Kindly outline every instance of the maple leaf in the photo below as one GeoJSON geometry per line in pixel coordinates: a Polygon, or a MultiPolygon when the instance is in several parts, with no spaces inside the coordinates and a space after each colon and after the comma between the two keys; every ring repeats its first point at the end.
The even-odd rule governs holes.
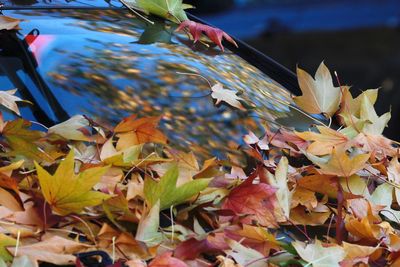
{"type": "Polygon", "coordinates": [[[225,228],[225,235],[229,238],[235,240],[248,247],[250,247],[256,250],[264,255],[269,255],[270,250],[272,249],[276,250],[280,250],[280,243],[276,239],[275,235],[268,232],[268,230],[262,227],[244,224],[240,227],[234,226],[225,228]]]}
{"type": "Polygon", "coordinates": [[[165,144],[167,143],[167,139],[161,131],[157,129],[161,117],[149,117],[136,119],[136,114],[126,118],[115,127],[114,131],[119,139],[117,145],[117,150],[122,150],[131,146],[140,144],[149,143],[149,142],[165,144]]]}
{"type": "Polygon", "coordinates": [[[49,238],[40,242],[23,246],[16,248],[7,248],[13,255],[20,256],[29,256],[30,259],[37,262],[38,261],[50,263],[57,265],[69,265],[75,262],[76,257],[73,254],[89,248],[89,245],[77,242],[64,238],[57,236],[53,236],[49,238]]]}
{"type": "Polygon", "coordinates": [[[376,112],[373,106],[373,105],[367,95],[363,95],[362,98],[361,102],[360,115],[360,119],[367,122],[363,128],[362,131],[363,133],[375,135],[381,135],[384,130],[391,117],[391,116],[390,112],[388,112],[379,117],[376,112]]]}
{"type": "Polygon", "coordinates": [[[253,220],[263,226],[277,227],[277,224],[274,212],[276,205],[276,197],[275,195],[276,189],[270,185],[263,183],[253,184],[254,177],[250,177],[232,190],[223,203],[222,209],[226,209],[231,210],[238,215],[248,215],[241,221],[244,223],[251,223],[253,220]]]}
{"type": "Polygon", "coordinates": [[[176,23],[179,23],[188,19],[186,14],[184,10],[192,7],[191,5],[183,4],[183,0],[130,0],[125,2],[130,6],[134,8],[139,9],[147,14],[152,14],[172,21],[176,23]]]}
{"type": "Polygon", "coordinates": [[[31,122],[21,119],[11,121],[7,121],[0,131],[2,136],[4,136],[7,142],[11,149],[6,155],[19,157],[23,156],[27,159],[41,162],[42,161],[53,162],[54,160],[52,156],[45,152],[43,148],[39,146],[41,137],[44,137],[44,133],[37,131],[28,129],[32,126],[31,122]]]}
{"type": "MultiPolygon", "coordinates": [[[[395,183],[395,184],[400,185],[400,164],[398,160],[398,157],[393,157],[389,164],[389,165],[387,168],[388,176],[388,180],[395,183]]],[[[394,189],[397,202],[400,206],[400,189],[396,187],[394,189]]]]}
{"type": "MultiPolygon", "coordinates": [[[[4,91],[0,91],[0,105],[1,105],[14,112],[18,115],[20,115],[20,112],[16,102],[24,102],[31,103],[28,101],[22,100],[22,99],[14,95],[16,93],[17,89],[13,89],[13,90],[4,91]]],[[[0,18],[2,17],[1,15],[0,18]]]]}
{"type": "Polygon", "coordinates": [[[15,246],[17,242],[17,240],[2,233],[0,233],[0,259],[2,259],[5,261],[11,261],[13,258],[9,252],[7,251],[6,247],[13,246],[15,246]]]}
{"type": "Polygon", "coordinates": [[[371,155],[369,154],[363,154],[357,155],[351,158],[347,155],[346,150],[342,149],[333,148],[331,157],[327,162],[322,160],[319,158],[311,155],[307,155],[308,158],[320,167],[319,172],[323,174],[330,175],[335,175],[343,177],[349,177],[365,167],[366,163],[371,155]]]}
{"type": "Polygon", "coordinates": [[[200,237],[194,238],[190,238],[184,241],[177,246],[174,253],[175,256],[183,260],[187,260],[194,259],[203,253],[213,253],[221,251],[228,248],[228,247],[225,241],[225,235],[222,233],[212,233],[202,238],[200,237]]]}
{"type": "Polygon", "coordinates": [[[361,105],[363,97],[366,96],[369,100],[372,105],[374,105],[377,99],[379,89],[370,89],[363,92],[358,96],[354,99],[351,94],[350,89],[347,85],[342,87],[343,93],[340,111],[339,110],[339,115],[343,118],[346,125],[352,125],[354,121],[352,121],[352,117],[354,117],[359,118],[360,116],[361,105]]]}
{"type": "Polygon", "coordinates": [[[237,96],[237,92],[228,89],[224,89],[222,84],[218,83],[211,88],[212,93],[211,95],[216,101],[216,105],[220,104],[222,101],[225,102],[231,106],[235,107],[242,110],[246,110],[243,106],[239,100],[245,101],[243,99],[237,96]]]}
{"type": "Polygon", "coordinates": [[[150,210],[147,214],[143,216],[139,223],[135,238],[137,240],[146,243],[149,247],[153,247],[161,243],[162,239],[162,233],[158,232],[160,219],[159,215],[160,211],[160,201],[158,200],[157,202],[150,210]]]}
{"type": "Polygon", "coordinates": [[[276,194],[280,210],[282,211],[276,213],[278,214],[283,214],[282,218],[278,218],[278,221],[287,221],[287,218],[289,218],[290,206],[292,195],[289,189],[287,184],[288,166],[288,160],[286,157],[282,157],[277,167],[274,175],[269,172],[267,173],[268,183],[276,188],[277,188],[276,194]]]}
{"type": "Polygon", "coordinates": [[[251,266],[249,265],[256,267],[265,267],[267,263],[266,262],[265,256],[256,250],[244,246],[240,243],[236,241],[232,240],[227,240],[227,242],[231,249],[227,251],[226,250],[226,254],[232,257],[237,262],[242,266],[251,266]]]}
{"type": "Polygon", "coordinates": [[[313,141],[307,148],[307,152],[316,155],[324,155],[332,153],[334,147],[347,149],[351,144],[348,137],[340,132],[341,131],[336,131],[327,127],[323,126],[316,126],[319,132],[319,133],[309,131],[305,132],[295,132],[297,136],[307,141],[313,141]]]}
{"type": "Polygon", "coordinates": [[[265,135],[261,141],[252,131],[251,131],[250,130],[248,134],[244,136],[243,140],[244,140],[246,144],[251,145],[256,145],[262,150],[268,150],[269,148],[269,142],[268,135],[265,135]]]}
{"type": "Polygon", "coordinates": [[[8,16],[0,15],[0,30],[19,30],[19,24],[21,21],[21,20],[13,18],[8,16]]]}
{"type": "Polygon", "coordinates": [[[89,122],[84,116],[80,115],[76,115],[66,121],[63,122],[59,124],[53,126],[48,129],[48,133],[52,133],[57,134],[67,139],[72,140],[83,141],[87,141],[91,140],[90,137],[83,132],[82,129],[89,126],[89,122]]]}
{"type": "Polygon", "coordinates": [[[101,176],[107,172],[108,167],[97,167],[88,169],[76,175],[74,172],[74,153],[72,149],[67,156],[59,165],[53,176],[45,170],[35,161],[35,165],[42,192],[45,199],[50,205],[55,212],[61,215],[66,215],[72,213],[80,213],[84,207],[95,206],[101,204],[103,200],[109,198],[110,196],[103,193],[91,190],[94,185],[100,181],[101,176]]]}
{"type": "Polygon", "coordinates": [[[150,262],[149,267],[174,267],[187,267],[188,265],[182,261],[176,258],[172,257],[172,252],[166,252],[161,255],[157,257],[150,262]]]}
{"type": "Polygon", "coordinates": [[[318,114],[322,113],[331,117],[339,108],[341,98],[341,94],[340,87],[334,87],[331,74],[323,61],[317,70],[315,76],[315,80],[305,71],[297,67],[297,73],[299,85],[303,95],[294,98],[295,103],[301,108],[307,112],[314,114],[318,114]]]}
{"type": "Polygon", "coordinates": [[[206,34],[209,39],[220,47],[221,50],[224,51],[224,46],[223,48],[222,41],[224,37],[228,42],[229,42],[238,47],[236,43],[233,38],[223,31],[221,29],[213,27],[189,20],[184,20],[179,26],[176,31],[180,31],[184,29],[189,28],[189,33],[193,36],[194,42],[195,43],[200,39],[203,33],[206,34]]]}
{"type": "Polygon", "coordinates": [[[149,177],[146,177],[144,184],[144,191],[145,197],[149,205],[152,207],[160,200],[160,211],[173,206],[181,204],[201,191],[205,189],[210,181],[210,179],[196,179],[192,181],[185,183],[177,188],[177,181],[179,174],[179,170],[176,164],[175,164],[161,177],[159,182],[156,181],[149,177]]]}
{"type": "Polygon", "coordinates": [[[298,241],[292,242],[293,247],[294,247],[301,258],[306,261],[308,266],[317,267],[331,267],[340,266],[339,262],[345,258],[345,252],[343,248],[337,245],[322,246],[322,243],[317,239],[314,244],[306,244],[302,242],[298,241]]]}

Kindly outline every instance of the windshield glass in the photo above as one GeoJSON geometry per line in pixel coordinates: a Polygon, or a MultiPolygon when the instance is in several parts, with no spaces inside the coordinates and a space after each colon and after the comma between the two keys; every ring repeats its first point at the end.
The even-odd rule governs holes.
{"type": "MultiPolygon", "coordinates": [[[[85,114],[103,123],[112,124],[131,114],[142,116],[163,116],[162,125],[169,135],[171,143],[200,152],[207,151],[220,155],[228,151],[234,154],[243,137],[250,129],[259,133],[263,131],[261,125],[266,123],[274,127],[280,127],[288,124],[308,127],[310,123],[290,109],[287,104],[291,101],[290,94],[273,80],[239,57],[228,51],[223,53],[216,49],[206,49],[200,45],[197,49],[193,49],[191,41],[184,35],[173,36],[169,34],[173,30],[160,23],[149,27],[129,13],[123,11],[89,10],[22,10],[18,11],[6,11],[5,15],[25,19],[21,24],[21,36],[27,35],[28,49],[32,55],[22,60],[31,62],[25,65],[25,80],[34,80],[26,85],[29,91],[35,91],[37,105],[43,106],[50,120],[61,121],[76,114],[85,114]],[[256,108],[249,108],[246,112],[224,105],[216,106],[210,95],[210,87],[205,78],[212,84],[219,82],[226,88],[243,93],[242,98],[255,104],[256,108]],[[204,77],[190,75],[182,73],[195,73],[204,77]],[[48,112],[46,106],[50,107],[52,113],[48,112]]],[[[2,91],[18,86],[1,83],[2,91]]]]}

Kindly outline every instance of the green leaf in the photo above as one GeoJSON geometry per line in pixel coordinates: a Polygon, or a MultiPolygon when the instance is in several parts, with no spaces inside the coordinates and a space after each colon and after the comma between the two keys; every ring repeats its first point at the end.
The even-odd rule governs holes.
{"type": "Polygon", "coordinates": [[[152,208],[160,199],[160,210],[162,210],[172,207],[170,206],[178,205],[184,202],[191,197],[197,194],[208,186],[210,179],[196,179],[192,181],[186,183],[177,188],[176,186],[179,173],[177,165],[172,166],[158,182],[148,177],[145,179],[144,186],[144,194],[148,203],[152,208]]]}
{"type": "Polygon", "coordinates": [[[108,170],[108,167],[97,167],[88,169],[76,175],[74,172],[74,153],[72,149],[67,157],[60,163],[54,175],[49,174],[46,170],[44,170],[36,161],[35,164],[41,189],[45,199],[50,205],[55,212],[61,215],[66,215],[72,213],[80,213],[84,207],[100,205],[104,200],[110,197],[109,195],[96,191],[92,191],[92,188],[108,170]]]}
{"type": "Polygon", "coordinates": [[[144,44],[161,43],[165,43],[169,44],[172,43],[172,32],[165,28],[165,23],[161,23],[157,22],[155,24],[149,25],[145,28],[145,30],[141,35],[138,41],[139,44],[144,44]]]}
{"type": "Polygon", "coordinates": [[[135,239],[143,242],[150,247],[156,246],[157,245],[161,242],[162,238],[162,234],[158,231],[160,219],[159,217],[160,209],[160,201],[158,200],[156,204],[152,207],[148,214],[141,220],[138,226],[138,229],[136,233],[135,239]]]}
{"type": "Polygon", "coordinates": [[[183,4],[182,0],[135,0],[136,7],[141,9],[145,12],[170,20],[174,22],[179,23],[188,19],[184,9],[186,9],[190,6],[183,4]]]}
{"type": "Polygon", "coordinates": [[[6,249],[7,246],[15,246],[16,244],[16,240],[4,234],[0,233],[0,259],[1,259],[5,261],[10,261],[14,258],[12,256],[6,249]]]}

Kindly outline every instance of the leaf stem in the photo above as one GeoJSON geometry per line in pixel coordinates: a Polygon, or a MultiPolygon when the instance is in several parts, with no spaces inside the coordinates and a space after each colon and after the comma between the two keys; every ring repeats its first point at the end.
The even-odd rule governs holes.
{"type": "Polygon", "coordinates": [[[155,23],[144,16],[140,14],[140,13],[130,6],[129,5],[128,3],[123,0],[120,0],[121,3],[131,11],[138,16],[147,22],[153,25],[155,24],[155,23]]]}

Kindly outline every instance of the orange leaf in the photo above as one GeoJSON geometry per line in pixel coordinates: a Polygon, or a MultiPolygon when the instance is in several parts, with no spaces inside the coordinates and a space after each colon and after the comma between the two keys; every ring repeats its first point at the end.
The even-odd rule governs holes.
{"type": "Polygon", "coordinates": [[[136,114],[124,119],[124,120],[115,127],[114,131],[119,139],[117,145],[117,150],[122,150],[123,148],[132,147],[130,146],[151,142],[165,144],[167,143],[167,138],[161,131],[157,129],[161,117],[148,117],[136,119],[136,114]]]}
{"type": "Polygon", "coordinates": [[[346,149],[349,144],[349,139],[343,134],[339,132],[329,128],[322,126],[317,126],[317,128],[320,133],[313,132],[309,131],[305,132],[295,132],[297,136],[305,140],[310,141],[314,141],[307,147],[307,152],[308,152],[314,155],[324,155],[332,153],[333,147],[343,147],[346,149]]]}
{"type": "Polygon", "coordinates": [[[166,252],[161,255],[157,257],[153,260],[151,262],[149,265],[149,267],[187,267],[186,263],[176,258],[172,257],[172,252],[166,252]]]}

